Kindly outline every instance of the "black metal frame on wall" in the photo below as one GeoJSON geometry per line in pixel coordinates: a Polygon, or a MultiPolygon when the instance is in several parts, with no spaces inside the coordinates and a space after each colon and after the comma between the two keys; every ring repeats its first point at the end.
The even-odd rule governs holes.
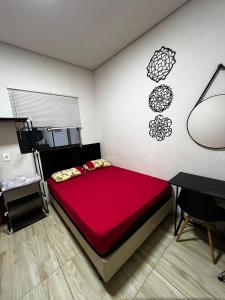
{"type": "Polygon", "coordinates": [[[212,95],[214,96],[209,97],[206,99],[204,99],[204,97],[209,90],[216,78],[220,71],[225,71],[225,67],[223,64],[219,64],[216,70],[212,76],[205,89],[204,90],[196,103],[189,114],[186,122],[186,126],[188,134],[193,141],[200,146],[204,148],[209,149],[216,150],[225,149],[225,147],[218,147],[220,148],[214,147],[210,147],[203,145],[195,140],[191,135],[188,125],[190,117],[195,108],[202,103],[202,102],[214,97],[221,95],[223,94],[212,95]]]}

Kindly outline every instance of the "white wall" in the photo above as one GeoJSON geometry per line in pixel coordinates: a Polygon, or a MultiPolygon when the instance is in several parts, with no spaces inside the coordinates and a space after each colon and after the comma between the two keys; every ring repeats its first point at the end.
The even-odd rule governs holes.
{"type": "Polygon", "coordinates": [[[188,115],[220,62],[225,64],[225,1],[193,0],[187,4],[168,18],[95,71],[95,88],[99,125],[99,132],[103,155],[111,160],[114,164],[166,179],[170,178],[180,171],[184,171],[205,176],[221,179],[225,180],[225,151],[215,151],[202,148],[193,142],[188,135],[186,128],[186,122],[188,115]],[[174,99],[170,108],[162,114],[172,119],[173,123],[173,135],[160,143],[149,136],[148,124],[157,114],[151,111],[148,105],[148,97],[152,90],[159,84],[166,84],[172,87],[174,94],[174,99]],[[176,63],[166,80],[156,83],[146,76],[146,68],[155,50],[164,45],[176,51],[176,63]]]}
{"type": "MultiPolygon", "coordinates": [[[[186,118],[202,92],[219,63],[225,63],[225,2],[221,0],[212,1],[208,0],[193,0],[110,60],[95,72],[94,77],[96,102],[93,91],[93,73],[83,69],[52,59],[0,43],[0,117],[12,115],[6,87],[10,87],[78,96],[80,101],[83,143],[90,143],[98,141],[100,136],[103,156],[109,158],[114,164],[163,178],[168,179],[180,171],[184,171],[221,179],[225,179],[225,152],[208,150],[200,147],[191,140],[186,131],[186,118]],[[177,62],[165,81],[159,82],[171,86],[175,95],[171,107],[162,114],[173,119],[173,135],[162,142],[158,142],[150,137],[148,133],[148,122],[157,115],[148,108],[148,97],[154,87],[158,85],[146,76],[146,67],[155,50],[163,45],[169,47],[177,52],[176,56],[177,62]],[[97,113],[98,133],[96,129],[95,109],[97,113]]],[[[18,146],[13,124],[0,124],[0,180],[15,175],[32,171],[33,162],[31,155],[21,155],[18,146]],[[2,152],[9,152],[11,156],[11,162],[4,163],[1,156],[2,152]]]]}
{"type": "MultiPolygon", "coordinates": [[[[10,104],[6,88],[9,87],[54,93],[69,95],[79,97],[81,117],[82,127],[82,140],[84,144],[91,143],[98,141],[96,133],[94,110],[93,77],[93,72],[43,56],[27,51],[0,43],[0,117],[8,117],[12,116],[10,104]]],[[[19,149],[14,125],[7,123],[0,123],[0,180],[13,176],[26,173],[33,172],[33,160],[30,154],[21,155],[19,149]],[[5,151],[11,154],[11,162],[3,162],[2,155],[5,151]]]]}

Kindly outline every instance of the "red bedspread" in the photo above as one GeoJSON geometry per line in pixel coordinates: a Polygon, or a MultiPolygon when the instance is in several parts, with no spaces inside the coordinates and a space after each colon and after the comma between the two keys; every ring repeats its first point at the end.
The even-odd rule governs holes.
{"type": "Polygon", "coordinates": [[[49,189],[53,196],[58,201],[74,222],[92,246],[99,254],[104,255],[108,251],[139,217],[159,200],[170,193],[170,189],[167,182],[153,177],[113,166],[90,172],[83,176],[76,177],[67,181],[59,183],[54,182],[52,179],[48,179],[48,183],[49,189]]]}

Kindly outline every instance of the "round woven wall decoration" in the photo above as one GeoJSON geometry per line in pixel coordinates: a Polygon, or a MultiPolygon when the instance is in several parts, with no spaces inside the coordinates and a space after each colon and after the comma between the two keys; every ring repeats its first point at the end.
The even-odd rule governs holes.
{"type": "Polygon", "coordinates": [[[170,105],[173,99],[173,94],[172,90],[169,86],[165,85],[161,85],[157,87],[153,89],[153,90],[149,96],[149,106],[152,110],[152,111],[160,113],[166,110],[170,105]]]}
{"type": "Polygon", "coordinates": [[[157,115],[153,121],[152,119],[149,123],[149,127],[150,129],[149,134],[152,138],[156,138],[157,141],[162,141],[167,137],[168,137],[172,134],[172,130],[171,126],[172,124],[172,120],[167,117],[163,117],[162,115],[157,115]]]}
{"type": "Polygon", "coordinates": [[[172,69],[172,68],[175,63],[176,62],[175,57],[176,52],[170,49],[163,46],[162,45],[161,49],[155,51],[147,67],[147,76],[158,83],[160,80],[164,80],[172,69]]]}

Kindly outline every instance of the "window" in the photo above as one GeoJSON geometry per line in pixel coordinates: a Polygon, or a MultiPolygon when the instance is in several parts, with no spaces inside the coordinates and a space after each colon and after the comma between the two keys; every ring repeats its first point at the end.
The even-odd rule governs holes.
{"type": "Polygon", "coordinates": [[[78,98],[59,95],[27,91],[15,89],[8,89],[11,104],[14,117],[27,117],[31,119],[33,128],[32,135],[25,126],[21,128],[17,128],[17,134],[22,153],[30,152],[33,147],[38,150],[42,150],[50,148],[72,145],[81,143],[80,134],[80,130],[81,124],[78,98]]]}

